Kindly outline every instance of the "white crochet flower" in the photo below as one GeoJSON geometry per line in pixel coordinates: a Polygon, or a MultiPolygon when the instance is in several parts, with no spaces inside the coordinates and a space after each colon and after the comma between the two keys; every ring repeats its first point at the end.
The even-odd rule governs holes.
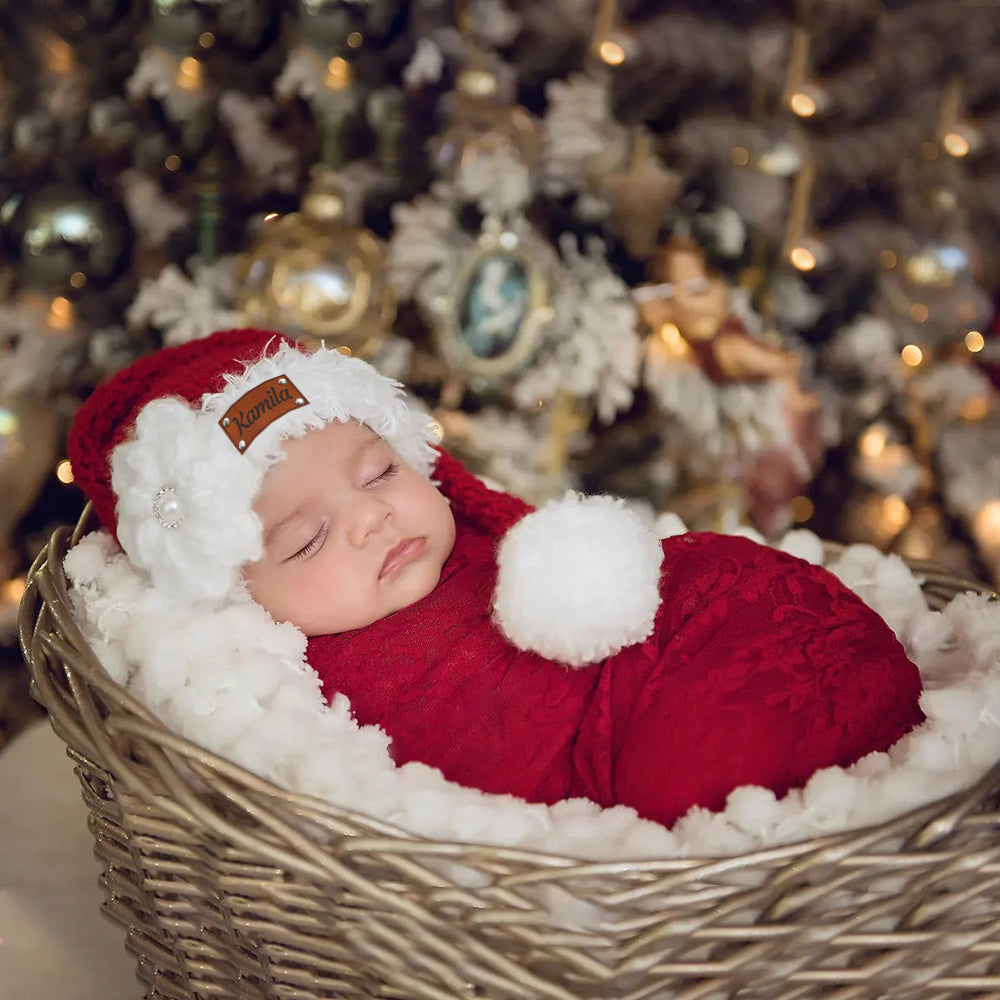
{"type": "Polygon", "coordinates": [[[251,506],[263,476],[263,469],[236,450],[213,417],[200,414],[179,399],[163,398],[148,402],[136,419],[134,436],[114,449],[111,455],[112,486],[117,497],[118,539],[134,565],[146,571],[168,599],[184,602],[217,600],[227,595],[238,581],[238,568],[262,554],[261,525],[251,506]]]}

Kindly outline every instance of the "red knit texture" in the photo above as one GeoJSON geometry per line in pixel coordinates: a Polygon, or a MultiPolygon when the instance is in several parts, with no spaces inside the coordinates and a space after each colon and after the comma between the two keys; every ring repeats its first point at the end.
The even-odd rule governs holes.
{"type": "Polygon", "coordinates": [[[282,342],[295,343],[279,333],[252,328],[238,328],[216,332],[206,338],[163,349],[138,360],[95,389],[77,412],[68,437],[68,455],[75,481],[92,503],[100,522],[117,538],[116,497],[111,486],[110,456],[113,449],[127,438],[142,407],[154,399],[172,395],[196,404],[204,394],[219,391],[224,387],[224,375],[241,373],[248,363],[272,354],[282,342]]]}
{"type": "Polygon", "coordinates": [[[499,539],[504,534],[518,521],[533,508],[524,501],[510,494],[490,489],[468,471],[461,463],[446,452],[439,449],[435,475],[441,490],[450,501],[455,520],[477,524],[480,529],[499,539]]]}
{"type": "Polygon", "coordinates": [[[365,628],[309,638],[307,656],[329,699],[342,692],[359,724],[380,726],[390,738],[394,762],[423,761],[460,785],[546,803],[582,796],[602,806],[627,805],[644,817],[670,826],[695,805],[721,810],[730,792],[741,785],[760,785],[782,796],[828,766],[847,766],[871,752],[885,750],[921,721],[920,676],[889,627],[828,571],[740,537],[688,533],[662,541],[661,603],[652,636],[594,665],[576,670],[509,645],[492,618],[498,536],[483,525],[516,513],[482,488],[482,507],[468,503],[477,487],[450,468],[441,488],[459,482],[459,497],[452,497],[459,533],[437,587],[424,599],[365,628]]]}

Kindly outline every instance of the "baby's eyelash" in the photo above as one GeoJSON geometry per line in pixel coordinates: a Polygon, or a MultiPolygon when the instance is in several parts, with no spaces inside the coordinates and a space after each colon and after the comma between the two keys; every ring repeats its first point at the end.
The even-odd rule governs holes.
{"type": "Polygon", "coordinates": [[[313,538],[301,549],[288,558],[291,560],[296,560],[303,559],[310,555],[320,547],[325,540],[328,530],[328,524],[324,524],[313,538]]]}
{"type": "Polygon", "coordinates": [[[388,465],[386,469],[367,484],[369,486],[373,486],[392,478],[399,472],[400,467],[398,462],[393,461],[388,465]]]}

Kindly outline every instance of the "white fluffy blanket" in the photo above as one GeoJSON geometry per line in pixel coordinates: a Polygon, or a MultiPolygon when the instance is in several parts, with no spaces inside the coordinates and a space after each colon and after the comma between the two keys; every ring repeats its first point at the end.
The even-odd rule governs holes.
{"type": "MultiPolygon", "coordinates": [[[[603,810],[586,800],[567,801],[548,807],[459,787],[425,764],[393,765],[384,732],[374,727],[358,727],[343,696],[326,706],[317,679],[304,660],[305,638],[294,626],[279,626],[254,602],[232,604],[196,619],[164,608],[104,530],[85,537],[65,560],[76,617],[107,672],[177,733],[294,792],[307,793],[433,839],[529,848],[591,860],[732,854],[878,822],[972,784],[1000,755],[1000,604],[974,594],[961,595],[942,612],[928,611],[917,581],[904,563],[867,546],[852,546],[829,568],[888,622],[922,672],[925,688],[921,703],[928,721],[886,753],[873,753],[848,769],[832,768],[818,772],[805,787],[777,800],[772,792],[751,786],[735,790],[721,814],[694,808],[670,830],[641,819],[626,806],[603,810]]],[[[814,535],[799,530],[787,536],[780,547],[815,563],[822,560],[822,545],[814,535]]],[[[659,522],[664,535],[680,527],[669,519],[659,522]]]]}

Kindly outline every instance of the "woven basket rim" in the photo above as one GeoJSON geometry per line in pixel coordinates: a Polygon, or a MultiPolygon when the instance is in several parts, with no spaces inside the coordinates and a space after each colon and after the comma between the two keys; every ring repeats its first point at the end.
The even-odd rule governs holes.
{"type": "MultiPolygon", "coordinates": [[[[930,826],[948,828],[1000,782],[1000,760],[967,787],[881,822],[730,855],[643,856],[593,860],[537,849],[509,847],[471,841],[433,839],[355,809],[339,806],[317,796],[288,789],[174,732],[109,675],[87,643],[69,608],[67,583],[62,564],[66,552],[99,526],[89,500],[72,529],[63,524],[55,529],[28,571],[26,588],[19,607],[18,630],[22,653],[32,675],[32,693],[46,709],[50,709],[36,689],[35,673],[30,654],[33,626],[30,600],[36,589],[59,622],[74,631],[87,655],[80,658],[64,643],[59,643],[61,655],[71,659],[84,678],[115,699],[127,714],[135,716],[138,724],[125,726],[127,732],[155,731],[159,742],[182,758],[200,761],[215,772],[227,775],[273,800],[282,800],[297,816],[337,820],[366,828],[369,834],[352,840],[359,851],[387,841],[406,843],[407,850],[458,858],[471,852],[488,853],[492,858],[532,862],[540,868],[572,868],[575,873],[595,875],[636,868],[652,873],[696,868],[709,873],[830,851],[840,853],[904,833],[913,826],[923,826],[936,816],[941,819],[930,826]]],[[[919,577],[929,573],[936,583],[948,585],[956,594],[971,591],[997,599],[997,594],[983,582],[953,576],[932,562],[903,559],[919,577]]],[[[832,555],[846,550],[847,545],[823,540],[824,551],[832,555]]],[[[52,637],[44,637],[42,643],[53,643],[52,637]]],[[[69,754],[80,752],[68,746],[69,754]]]]}

